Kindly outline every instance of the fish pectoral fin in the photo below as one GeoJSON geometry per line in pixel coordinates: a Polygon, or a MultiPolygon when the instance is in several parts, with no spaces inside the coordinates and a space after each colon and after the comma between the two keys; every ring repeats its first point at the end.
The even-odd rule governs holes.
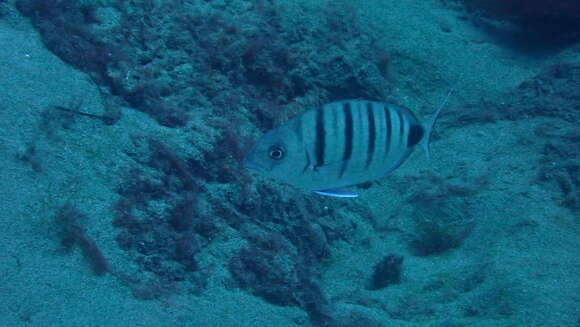
{"type": "Polygon", "coordinates": [[[358,197],[358,194],[352,190],[347,188],[338,188],[336,189],[332,189],[315,191],[313,192],[320,195],[327,196],[345,198],[353,198],[358,197]]]}

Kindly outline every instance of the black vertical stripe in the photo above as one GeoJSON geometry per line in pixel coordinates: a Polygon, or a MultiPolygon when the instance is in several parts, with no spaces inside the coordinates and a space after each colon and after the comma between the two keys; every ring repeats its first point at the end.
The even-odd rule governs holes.
{"type": "Polygon", "coordinates": [[[345,120],[345,145],[343,155],[343,161],[349,160],[352,154],[353,140],[353,120],[352,109],[351,104],[348,102],[344,104],[343,109],[345,120]]]}
{"type": "Polygon", "coordinates": [[[311,164],[310,155],[309,156],[308,151],[305,151],[306,164],[305,165],[303,169],[302,173],[304,173],[310,169],[311,168],[311,164]]]}
{"type": "Polygon", "coordinates": [[[315,149],[316,162],[315,169],[324,165],[325,147],[325,138],[326,136],[324,122],[325,119],[324,114],[324,108],[318,108],[316,115],[315,128],[316,130],[315,149]]]}
{"type": "Polygon", "coordinates": [[[347,169],[349,160],[352,156],[353,142],[353,122],[352,107],[350,102],[346,102],[342,107],[344,115],[343,115],[345,120],[344,141],[343,161],[340,173],[338,178],[342,178],[347,169]]]}
{"type": "Polygon", "coordinates": [[[367,156],[366,161],[365,168],[368,168],[373,158],[375,149],[376,135],[375,117],[374,114],[373,105],[371,102],[367,102],[366,105],[369,131],[368,140],[367,156]]]}
{"type": "Polygon", "coordinates": [[[387,105],[384,105],[385,118],[386,132],[386,140],[385,157],[388,157],[389,149],[391,141],[392,141],[391,132],[392,129],[390,116],[389,111],[390,111],[387,105]]]}

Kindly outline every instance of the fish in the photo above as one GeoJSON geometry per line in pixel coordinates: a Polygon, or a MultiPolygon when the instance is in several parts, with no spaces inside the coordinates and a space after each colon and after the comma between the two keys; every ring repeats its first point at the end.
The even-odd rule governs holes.
{"type": "Polygon", "coordinates": [[[336,197],[353,198],[359,196],[352,188],[359,184],[383,178],[403,164],[417,145],[422,145],[429,159],[431,137],[436,122],[451,93],[450,90],[443,102],[436,110],[431,119],[421,123],[409,109],[394,104],[367,100],[353,99],[333,102],[307,110],[264,134],[246,155],[243,161],[243,166],[250,171],[308,192],[314,192],[320,195],[336,197]]]}

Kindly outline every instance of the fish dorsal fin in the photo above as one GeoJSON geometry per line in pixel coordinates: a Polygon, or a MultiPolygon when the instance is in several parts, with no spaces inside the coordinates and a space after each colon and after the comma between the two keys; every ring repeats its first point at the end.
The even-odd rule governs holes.
{"type": "Polygon", "coordinates": [[[424,126],[424,131],[425,135],[421,143],[422,146],[426,152],[427,158],[430,159],[430,145],[431,139],[435,124],[440,115],[441,112],[448,100],[454,89],[451,89],[447,94],[444,100],[431,118],[424,126]]]}
{"type": "Polygon", "coordinates": [[[345,198],[353,198],[358,197],[358,194],[352,190],[347,188],[338,188],[336,189],[331,189],[325,190],[315,191],[313,192],[320,195],[327,196],[345,198]]]}

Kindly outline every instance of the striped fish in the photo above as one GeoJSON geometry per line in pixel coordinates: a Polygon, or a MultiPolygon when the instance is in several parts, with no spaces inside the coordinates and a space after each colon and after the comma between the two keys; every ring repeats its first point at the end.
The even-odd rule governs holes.
{"type": "Polygon", "coordinates": [[[383,177],[397,168],[407,159],[416,145],[421,144],[429,155],[429,145],[433,127],[451,92],[437,110],[432,119],[425,124],[421,124],[409,109],[392,104],[362,100],[348,100],[329,103],[315,109],[308,110],[265,134],[247,155],[243,163],[247,169],[307,191],[313,191],[322,195],[342,197],[357,197],[356,193],[347,188],[351,186],[383,177]]]}

